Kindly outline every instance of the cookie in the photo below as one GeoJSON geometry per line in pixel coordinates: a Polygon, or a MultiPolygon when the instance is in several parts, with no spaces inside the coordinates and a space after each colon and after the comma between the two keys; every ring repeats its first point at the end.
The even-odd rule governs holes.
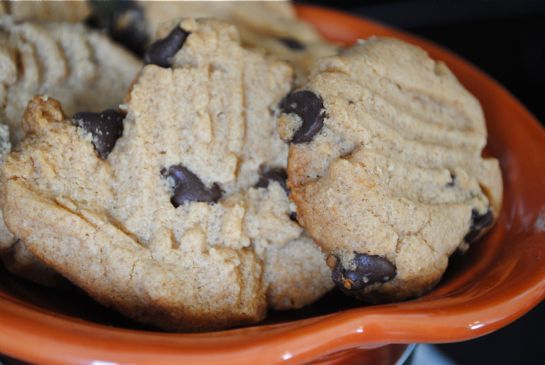
{"type": "Polygon", "coordinates": [[[249,2],[241,6],[235,2],[216,2],[212,3],[192,2],[145,2],[141,2],[150,25],[150,34],[155,34],[154,30],[163,22],[172,18],[173,13],[179,16],[206,17],[214,17],[226,20],[236,25],[240,33],[242,42],[245,46],[260,50],[279,59],[289,61],[294,68],[296,85],[303,83],[313,62],[321,57],[332,55],[337,52],[338,47],[322,38],[311,25],[297,19],[294,8],[289,1],[266,2],[249,2]]]}
{"type": "MultiPolygon", "coordinates": [[[[79,110],[99,111],[111,107],[116,107],[122,100],[130,84],[142,66],[139,60],[98,32],[90,31],[80,24],[62,23],[15,23],[11,17],[0,15],[0,120],[11,127],[11,140],[16,144],[23,136],[21,122],[23,111],[33,96],[39,94],[51,96],[62,101],[66,112],[70,115],[79,110]]],[[[24,251],[8,249],[18,240],[0,220],[0,255],[11,255],[3,261],[13,263],[6,266],[10,271],[43,284],[54,276],[40,261],[34,259],[34,266],[29,254],[12,256],[11,253],[24,251]],[[17,259],[24,257],[24,261],[18,263],[17,259]]],[[[56,278],[48,284],[54,285],[60,280],[56,278]]]]}
{"type": "Polygon", "coordinates": [[[98,32],[89,30],[81,24],[61,23],[34,23],[30,22],[16,23],[11,17],[0,16],[0,43],[2,47],[0,54],[0,91],[1,118],[11,129],[12,141],[16,142],[23,137],[20,123],[23,112],[29,100],[36,95],[48,95],[61,101],[66,112],[71,115],[79,110],[99,111],[110,107],[114,107],[121,102],[130,84],[142,66],[142,62],[98,32]]]}
{"type": "Polygon", "coordinates": [[[100,2],[95,3],[96,23],[99,27],[108,29],[113,38],[128,46],[138,54],[143,54],[146,43],[156,38],[157,31],[163,23],[182,17],[212,17],[230,22],[238,28],[243,45],[261,50],[282,60],[289,61],[295,68],[296,82],[302,83],[311,64],[318,58],[335,54],[337,50],[337,46],[325,40],[315,31],[311,25],[297,19],[293,5],[287,1],[265,1],[247,2],[242,6],[234,1],[205,2],[185,1],[172,2],[156,1],[137,1],[112,4],[100,2]]]}
{"type": "Polygon", "coordinates": [[[278,309],[296,308],[316,300],[332,287],[331,273],[320,250],[292,219],[282,171],[287,159],[287,148],[276,133],[276,106],[290,88],[291,70],[286,64],[268,59],[240,47],[235,28],[219,21],[187,19],[173,29],[165,30],[163,38],[151,46],[146,58],[150,64],[144,67],[131,89],[122,108],[101,113],[78,113],[71,119],[63,115],[60,105],[52,99],[34,98],[23,119],[27,136],[9,156],[2,169],[3,180],[4,218],[9,228],[26,243],[31,252],[100,302],[142,322],[170,330],[200,330],[226,328],[263,319],[267,307],[278,309]]]}
{"type": "Polygon", "coordinates": [[[37,0],[33,1],[17,1],[10,0],[6,1],[2,1],[0,5],[0,14],[10,15],[16,21],[57,21],[80,22],[87,18],[90,14],[90,9],[88,1],[41,1],[37,0]]]}
{"type": "Polygon", "coordinates": [[[285,98],[280,105],[284,112],[279,120],[279,134],[290,143],[288,173],[291,196],[296,204],[298,219],[329,256],[328,261],[336,285],[349,294],[367,300],[398,300],[416,296],[432,288],[440,279],[447,266],[449,256],[457,249],[464,250],[478,239],[493,223],[499,213],[502,196],[501,174],[497,159],[480,157],[487,138],[485,121],[480,104],[457,80],[444,63],[432,60],[423,50],[398,40],[383,38],[371,38],[317,64],[308,83],[285,98]]]}

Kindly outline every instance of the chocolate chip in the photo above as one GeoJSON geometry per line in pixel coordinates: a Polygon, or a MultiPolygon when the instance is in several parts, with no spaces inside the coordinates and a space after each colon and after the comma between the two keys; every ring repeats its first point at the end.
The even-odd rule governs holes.
{"type": "Polygon", "coordinates": [[[360,290],[370,285],[377,283],[384,283],[393,279],[396,275],[396,267],[389,261],[385,258],[380,256],[355,253],[352,263],[355,268],[354,270],[349,270],[342,267],[341,260],[334,256],[328,256],[327,263],[332,269],[332,278],[335,284],[340,288],[344,290],[360,290]]]}
{"type": "Polygon", "coordinates": [[[76,113],[72,118],[75,125],[90,133],[93,137],[92,142],[98,155],[105,160],[114,147],[116,142],[123,134],[123,121],[125,114],[115,110],[110,109],[100,113],[84,112],[76,113]]]}
{"type": "Polygon", "coordinates": [[[284,113],[294,113],[300,117],[302,121],[302,125],[294,134],[291,142],[296,143],[303,143],[310,142],[315,135],[322,129],[324,123],[325,113],[322,99],[311,91],[304,90],[291,93],[282,100],[280,107],[284,113]]]}
{"type": "Polygon", "coordinates": [[[287,178],[287,174],[285,168],[276,167],[272,167],[262,166],[260,169],[260,179],[255,185],[256,188],[267,188],[271,180],[279,183],[287,194],[289,194],[289,190],[286,183],[287,178]]]}
{"type": "Polygon", "coordinates": [[[91,9],[91,16],[85,21],[89,26],[106,31],[113,40],[121,44],[139,56],[143,56],[146,46],[149,42],[148,29],[143,9],[137,2],[132,0],[124,1],[100,1],[94,0],[89,2],[91,9]]]}
{"type": "Polygon", "coordinates": [[[492,225],[494,220],[494,216],[491,210],[489,208],[484,214],[480,214],[477,209],[472,209],[471,220],[471,224],[469,232],[465,236],[463,240],[469,244],[471,244],[475,242],[479,236],[482,230],[492,225]]]}
{"type": "Polygon", "coordinates": [[[154,64],[164,68],[167,68],[171,66],[171,59],[182,47],[189,33],[184,31],[177,25],[166,37],[158,40],[150,45],[144,56],[144,60],[146,64],[154,64]]]}
{"type": "Polygon", "coordinates": [[[175,184],[174,191],[171,202],[175,208],[187,202],[193,202],[191,201],[201,202],[216,203],[221,198],[222,192],[219,186],[215,183],[209,188],[207,188],[197,175],[196,175],[188,169],[181,165],[172,165],[168,170],[162,169],[161,173],[163,176],[172,178],[175,184]]]}
{"type": "Polygon", "coordinates": [[[301,51],[305,50],[306,46],[301,42],[296,39],[288,37],[279,37],[278,40],[288,48],[289,48],[296,51],[301,51]]]}
{"type": "Polygon", "coordinates": [[[295,212],[291,212],[289,216],[290,220],[295,221],[293,222],[298,222],[297,217],[297,213],[295,212]]]}

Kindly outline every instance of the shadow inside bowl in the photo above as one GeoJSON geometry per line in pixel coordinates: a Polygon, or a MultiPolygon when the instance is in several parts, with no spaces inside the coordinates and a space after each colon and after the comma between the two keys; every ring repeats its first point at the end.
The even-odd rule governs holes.
{"type": "MultiPolygon", "coordinates": [[[[126,329],[161,332],[158,328],[141,324],[120,314],[116,311],[101,305],[95,301],[79,288],[71,285],[67,288],[49,288],[39,285],[18,277],[10,273],[0,264],[0,291],[10,296],[15,300],[26,306],[33,306],[35,310],[48,312],[50,314],[62,316],[103,325],[126,329]]],[[[366,304],[345,295],[338,290],[334,289],[316,302],[297,310],[279,311],[270,311],[266,320],[259,325],[270,325],[284,323],[322,316],[340,312],[363,306],[373,306],[370,304],[366,304]]],[[[454,254],[451,258],[447,272],[439,284],[430,294],[439,289],[443,284],[449,282],[457,277],[457,272],[466,270],[471,267],[479,257],[479,249],[471,249],[464,255],[454,254]]],[[[423,295],[419,300],[427,296],[423,295]]]]}

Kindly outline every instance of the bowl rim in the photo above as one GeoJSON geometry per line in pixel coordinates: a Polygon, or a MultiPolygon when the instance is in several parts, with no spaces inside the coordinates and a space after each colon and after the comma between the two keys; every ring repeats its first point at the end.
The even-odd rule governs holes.
{"type": "MultiPolygon", "coordinates": [[[[482,300],[462,309],[455,306],[429,309],[425,312],[418,308],[419,299],[409,302],[369,307],[361,307],[316,317],[280,324],[265,325],[200,334],[174,334],[109,327],[48,311],[0,292],[0,351],[14,357],[40,363],[101,363],[172,364],[183,360],[185,364],[229,362],[248,364],[258,361],[275,362],[302,362],[311,360],[321,355],[356,347],[375,347],[387,344],[429,343],[462,341],[484,335],[510,323],[524,314],[545,298],[545,275],[537,275],[513,289],[510,295],[491,301],[482,300]],[[426,320],[425,331],[414,326],[426,320]]],[[[380,34],[390,35],[422,45],[435,58],[447,60],[450,66],[454,65],[496,93],[507,104],[506,108],[514,109],[530,130],[545,143],[545,131],[534,116],[511,94],[485,73],[453,53],[427,40],[376,22],[319,6],[297,5],[298,14],[308,22],[317,17],[326,18],[334,24],[349,27],[370,27],[380,34]]]]}

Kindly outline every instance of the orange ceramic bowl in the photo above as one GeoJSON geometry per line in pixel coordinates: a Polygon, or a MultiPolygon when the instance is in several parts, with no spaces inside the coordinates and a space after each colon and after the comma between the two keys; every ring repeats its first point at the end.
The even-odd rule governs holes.
{"type": "Polygon", "coordinates": [[[489,151],[501,161],[505,187],[504,206],[496,226],[480,243],[474,245],[465,257],[451,265],[440,285],[430,293],[416,300],[380,306],[359,306],[350,300],[329,296],[316,305],[296,312],[273,315],[267,323],[252,327],[202,334],[180,334],[164,333],[139,327],[96,305],[78,293],[62,294],[34,287],[0,271],[0,352],[32,362],[66,364],[82,363],[181,364],[235,363],[239,364],[288,363],[292,364],[327,360],[335,363],[346,357],[373,354],[387,363],[386,355],[392,360],[403,350],[403,346],[383,346],[419,342],[449,342],[466,340],[487,334],[515,320],[545,298],[545,133],[536,120],[513,96],[485,74],[453,54],[429,42],[373,22],[325,9],[302,6],[298,8],[300,17],[311,22],[328,38],[348,44],[374,34],[398,37],[425,48],[435,58],[445,61],[466,87],[480,99],[486,115],[489,133],[489,151]]]}

